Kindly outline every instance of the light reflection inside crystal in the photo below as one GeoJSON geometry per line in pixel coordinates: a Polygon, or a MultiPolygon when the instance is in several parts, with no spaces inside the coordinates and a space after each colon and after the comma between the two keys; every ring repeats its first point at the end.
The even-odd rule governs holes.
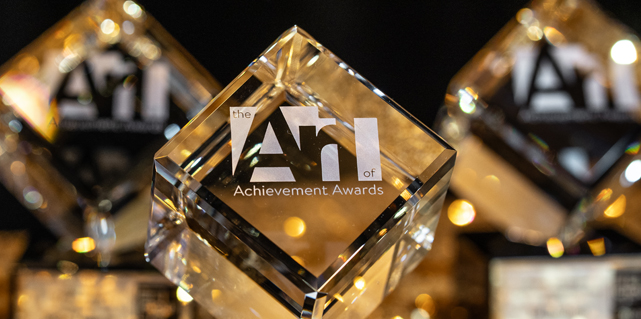
{"type": "Polygon", "coordinates": [[[635,142],[631,144],[626,148],[625,153],[630,155],[634,155],[638,154],[641,147],[641,143],[639,142],[635,142]]]}
{"type": "Polygon", "coordinates": [[[320,55],[316,55],[310,59],[306,65],[308,67],[309,67],[315,63],[318,59],[320,55]]]}
{"type": "Polygon", "coordinates": [[[216,300],[222,293],[219,289],[213,289],[211,292],[211,296],[212,300],[216,300]]]}
{"type": "Polygon", "coordinates": [[[552,27],[546,26],[543,31],[546,37],[547,41],[551,44],[556,46],[563,45],[566,41],[566,39],[564,35],[556,29],[552,27]]]}
{"type": "Polygon", "coordinates": [[[610,218],[615,218],[619,217],[624,214],[626,207],[626,199],[625,195],[620,195],[616,200],[605,209],[604,213],[605,217],[610,218]]]}
{"type": "Polygon", "coordinates": [[[475,112],[476,106],[473,96],[464,90],[460,90],[458,93],[459,101],[459,106],[462,111],[467,114],[471,114],[475,112]]]}
{"type": "Polygon", "coordinates": [[[597,195],[596,200],[597,201],[607,201],[610,199],[613,192],[612,189],[608,188],[604,189],[597,195]]]}
{"type": "Polygon", "coordinates": [[[305,263],[303,259],[301,257],[297,256],[291,256],[293,260],[294,260],[300,265],[304,267],[305,267],[305,263]]]}
{"type": "Polygon", "coordinates": [[[358,290],[362,290],[365,288],[366,284],[366,282],[363,277],[359,276],[354,279],[354,285],[358,290]]]}
{"type": "Polygon", "coordinates": [[[618,40],[612,47],[610,53],[612,60],[616,63],[622,65],[628,65],[636,62],[637,58],[637,52],[635,46],[633,42],[629,40],[618,40]]]}
{"type": "Polygon", "coordinates": [[[284,226],[284,230],[287,235],[294,238],[298,238],[304,235],[304,234],[306,230],[306,225],[304,221],[300,218],[296,217],[290,217],[285,220],[284,226]]]}

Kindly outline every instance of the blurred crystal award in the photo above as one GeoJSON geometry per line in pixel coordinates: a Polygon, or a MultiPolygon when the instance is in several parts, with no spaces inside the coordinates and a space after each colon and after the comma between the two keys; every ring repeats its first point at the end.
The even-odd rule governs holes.
{"type": "Polygon", "coordinates": [[[639,91],[640,70],[637,61],[638,38],[626,27],[608,17],[591,1],[534,1],[521,11],[451,80],[446,99],[446,109],[437,126],[443,136],[459,147],[459,169],[453,177],[451,186],[457,194],[470,200],[507,233],[510,239],[538,245],[559,232],[569,211],[584,208],[586,198],[601,191],[600,184],[608,180],[618,161],[625,160],[626,152],[635,140],[639,130],[638,114],[641,98],[639,91]]]}
{"type": "Polygon", "coordinates": [[[84,3],[2,67],[0,71],[0,138],[0,174],[3,184],[57,235],[74,239],[88,233],[95,240],[83,246],[105,252],[113,249],[115,232],[120,220],[111,218],[112,213],[127,211],[120,223],[123,228],[121,239],[124,246],[140,241],[141,248],[145,238],[144,226],[136,228],[136,219],[146,220],[148,196],[149,182],[152,155],[211,99],[219,90],[218,84],[155,20],[133,1],[96,0],[84,3]],[[144,212],[141,219],[129,213],[144,212]]]}
{"type": "Polygon", "coordinates": [[[232,82],[194,119],[156,154],[152,211],[146,250],[148,260],[172,281],[186,290],[217,318],[365,318],[394,287],[402,276],[413,269],[430,248],[457,152],[368,81],[297,26],[287,31],[232,82]]]}

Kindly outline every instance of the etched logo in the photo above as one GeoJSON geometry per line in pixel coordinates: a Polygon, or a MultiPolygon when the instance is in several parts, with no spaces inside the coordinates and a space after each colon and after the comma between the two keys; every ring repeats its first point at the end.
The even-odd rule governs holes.
{"type": "Polygon", "coordinates": [[[607,71],[596,56],[586,51],[581,45],[573,44],[555,47],[546,43],[538,48],[520,49],[515,52],[515,64],[513,70],[513,83],[514,103],[522,109],[518,117],[525,122],[558,122],[571,121],[575,122],[596,121],[630,121],[629,112],[636,111],[641,101],[637,87],[634,65],[622,65],[610,60],[607,71]]]}
{"type": "MultiPolygon", "coordinates": [[[[377,118],[354,118],[354,124],[355,146],[358,181],[382,181],[377,118]]],[[[315,107],[281,106],[280,110],[299,151],[306,146],[301,144],[301,129],[307,127],[313,127],[316,138],[324,126],[336,125],[336,118],[319,118],[319,110],[315,107]]],[[[234,175],[246,142],[256,111],[256,107],[230,107],[231,145],[232,174],[234,175]]],[[[312,151],[320,152],[320,163],[322,174],[322,181],[340,181],[338,144],[333,143],[320,146],[312,151]]],[[[295,182],[296,180],[289,167],[255,167],[249,182],[295,182]]],[[[285,155],[281,144],[270,121],[267,128],[258,154],[285,155]]]]}
{"type": "Polygon", "coordinates": [[[163,124],[169,117],[170,110],[169,99],[170,67],[166,62],[156,61],[143,70],[139,69],[135,62],[125,57],[121,52],[112,50],[100,53],[90,57],[83,63],[71,71],[62,82],[61,88],[57,95],[59,112],[61,120],[60,127],[70,130],[126,131],[135,131],[154,132],[162,130],[163,124]]]}

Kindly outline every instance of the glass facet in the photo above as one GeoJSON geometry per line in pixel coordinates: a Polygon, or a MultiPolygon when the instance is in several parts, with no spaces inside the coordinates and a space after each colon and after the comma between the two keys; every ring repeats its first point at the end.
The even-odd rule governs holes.
{"type": "Polygon", "coordinates": [[[217,96],[203,111],[156,154],[152,210],[146,252],[148,260],[171,280],[185,289],[215,316],[222,318],[365,318],[396,285],[403,274],[413,269],[430,248],[456,154],[444,141],[297,26],[286,32],[217,96]]]}
{"type": "Polygon", "coordinates": [[[460,148],[459,164],[461,169],[453,176],[452,187],[457,194],[470,200],[481,210],[488,212],[493,223],[519,241],[537,245],[558,234],[568,213],[586,207],[585,199],[598,194],[611,179],[611,175],[619,161],[628,161],[626,153],[632,143],[638,142],[638,115],[641,98],[639,87],[641,74],[637,59],[638,38],[626,27],[609,17],[592,1],[541,0],[532,2],[518,13],[451,81],[445,101],[446,107],[438,124],[440,132],[460,148]]]}
{"type": "Polygon", "coordinates": [[[138,218],[135,212],[146,212],[151,158],[157,150],[208,103],[221,87],[148,13],[133,1],[87,1],[0,68],[0,175],[4,185],[57,235],[71,240],[88,235],[95,239],[98,251],[125,249],[144,243],[145,233],[135,229],[137,220],[146,221],[145,217],[138,218]],[[112,219],[111,215],[117,213],[128,217],[112,219]]]}

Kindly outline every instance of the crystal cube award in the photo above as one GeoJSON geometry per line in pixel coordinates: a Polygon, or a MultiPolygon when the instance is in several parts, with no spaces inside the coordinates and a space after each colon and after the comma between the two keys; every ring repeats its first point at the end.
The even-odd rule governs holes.
{"type": "Polygon", "coordinates": [[[84,3],[0,68],[0,176],[3,184],[59,237],[73,239],[91,234],[97,241],[98,250],[116,245],[131,247],[144,244],[148,194],[152,155],[174,134],[205,106],[220,89],[218,83],[141,7],[133,1],[97,0],[84,3]],[[107,218],[115,213],[129,215],[122,220],[107,218]],[[121,225],[122,229],[115,244],[113,237],[121,225]],[[142,221],[137,232],[135,225],[137,219],[142,221]],[[104,220],[106,227],[96,229],[104,220]],[[142,218],[134,217],[142,211],[142,218]]]}
{"type": "Polygon", "coordinates": [[[153,198],[146,250],[147,259],[173,282],[186,290],[216,318],[365,318],[393,288],[402,276],[413,269],[430,248],[455,159],[456,152],[434,133],[296,25],[282,35],[232,82],[192,121],[156,153],[153,198]]]}
{"type": "Polygon", "coordinates": [[[586,208],[586,198],[595,198],[616,168],[619,161],[626,161],[626,155],[639,130],[638,115],[641,99],[639,92],[640,70],[637,61],[638,38],[626,27],[609,17],[592,1],[541,1],[535,0],[523,9],[451,80],[445,102],[446,108],[438,124],[440,133],[459,148],[459,168],[452,180],[452,188],[457,194],[470,200],[513,239],[532,244],[539,244],[549,237],[557,235],[570,211],[586,208]]]}

